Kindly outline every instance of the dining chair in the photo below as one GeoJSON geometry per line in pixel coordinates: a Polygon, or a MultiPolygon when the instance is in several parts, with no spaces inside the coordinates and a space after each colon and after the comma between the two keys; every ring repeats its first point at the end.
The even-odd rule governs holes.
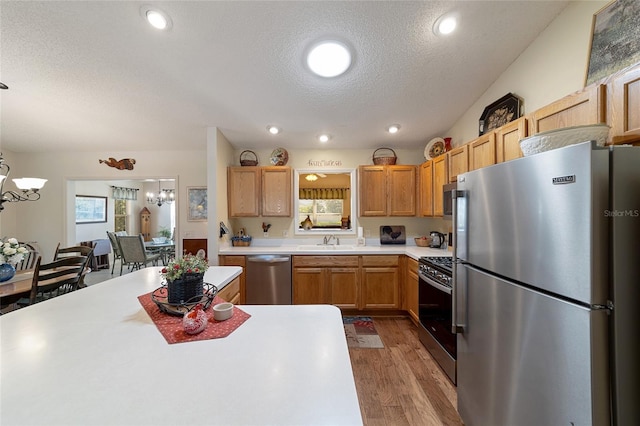
{"type": "Polygon", "coordinates": [[[19,244],[27,249],[29,251],[24,256],[22,261],[15,266],[15,270],[28,270],[33,269],[37,258],[39,254],[39,251],[36,243],[28,243],[20,242],[19,244]]]}
{"type": "Polygon", "coordinates": [[[120,275],[122,275],[122,269],[124,264],[127,264],[131,270],[140,269],[150,263],[157,265],[158,261],[161,257],[161,253],[150,253],[146,251],[143,237],[141,234],[137,236],[122,236],[116,237],[120,246],[123,259],[121,263],[120,275]]]}
{"type": "Polygon", "coordinates": [[[114,256],[111,274],[113,274],[115,266],[116,260],[120,260],[122,267],[123,258],[121,249],[118,240],[118,235],[114,232],[106,231],[113,250],[114,256]]]}
{"type": "Polygon", "coordinates": [[[85,275],[91,271],[91,267],[93,259],[93,254],[94,250],[93,247],[86,246],[80,245],[61,248],[58,242],[54,255],[54,260],[58,260],[65,257],[70,257],[81,256],[86,257],[86,261],[84,270],[81,277],[79,284],[79,288],[83,288],[87,286],[84,283],[84,279],[85,275]]]}
{"type": "MultiPolygon", "coordinates": [[[[84,256],[74,256],[64,257],[45,264],[41,263],[42,257],[38,255],[35,265],[31,289],[27,292],[12,295],[11,299],[16,300],[19,307],[30,305],[77,290],[83,276],[87,262],[88,257],[84,256]]],[[[3,304],[10,301],[3,298],[3,304]]]]}

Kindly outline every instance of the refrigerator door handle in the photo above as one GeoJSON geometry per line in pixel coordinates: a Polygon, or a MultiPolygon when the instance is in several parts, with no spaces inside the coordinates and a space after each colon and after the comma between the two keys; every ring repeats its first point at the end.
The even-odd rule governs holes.
{"type": "Polygon", "coordinates": [[[457,271],[458,267],[458,253],[461,252],[466,256],[466,229],[467,205],[464,191],[454,189],[452,192],[452,207],[453,229],[453,237],[454,241],[453,248],[452,289],[452,333],[456,334],[460,334],[464,332],[463,325],[458,322],[458,299],[463,286],[458,282],[460,277],[457,271]]]}

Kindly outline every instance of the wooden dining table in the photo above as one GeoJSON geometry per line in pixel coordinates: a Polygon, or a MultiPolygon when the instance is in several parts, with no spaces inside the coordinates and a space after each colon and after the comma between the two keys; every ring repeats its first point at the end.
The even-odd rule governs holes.
{"type": "Polygon", "coordinates": [[[25,270],[17,271],[15,275],[9,280],[4,282],[0,282],[0,298],[28,291],[31,289],[33,277],[33,272],[32,268],[31,270],[25,270]]]}

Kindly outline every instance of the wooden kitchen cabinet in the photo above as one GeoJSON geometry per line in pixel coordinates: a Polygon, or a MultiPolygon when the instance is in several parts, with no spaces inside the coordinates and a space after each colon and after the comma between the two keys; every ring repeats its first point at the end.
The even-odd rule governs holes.
{"type": "Polygon", "coordinates": [[[611,140],[613,144],[636,143],[640,140],[640,65],[637,66],[614,77],[610,85],[610,113],[608,118],[611,129],[611,140]]]}
{"type": "Polygon", "coordinates": [[[519,158],[523,156],[522,152],[520,148],[519,141],[527,136],[527,121],[526,117],[521,117],[495,130],[496,146],[496,158],[497,164],[519,158]]]}
{"type": "Polygon", "coordinates": [[[469,157],[468,146],[466,143],[465,145],[455,148],[450,151],[446,154],[448,157],[448,172],[449,182],[457,182],[457,175],[467,172],[469,169],[469,157]]]}
{"type": "Polygon", "coordinates": [[[257,217],[260,215],[261,179],[261,167],[228,167],[227,182],[228,211],[229,217],[257,217]]]}
{"type": "Polygon", "coordinates": [[[228,302],[235,304],[240,304],[240,277],[236,277],[233,281],[226,285],[217,295],[221,298],[228,302]]]}
{"type": "Polygon", "coordinates": [[[292,213],[292,176],[291,169],[287,167],[264,167],[252,166],[244,167],[229,167],[227,176],[228,210],[229,217],[285,216],[290,217],[292,213]]]}
{"type": "Polygon", "coordinates": [[[359,260],[358,256],[293,256],[293,304],[321,304],[328,303],[342,308],[357,309],[359,304],[358,291],[360,287],[359,260]]]}
{"type": "Polygon", "coordinates": [[[261,171],[262,183],[262,206],[261,215],[265,217],[290,217],[292,213],[292,176],[291,169],[287,167],[263,167],[261,171]]]}
{"type": "Polygon", "coordinates": [[[419,309],[418,288],[419,284],[418,269],[418,261],[407,256],[404,293],[405,295],[403,308],[407,311],[415,324],[419,324],[419,309]]]}
{"type": "Polygon", "coordinates": [[[246,281],[245,277],[246,263],[246,256],[230,255],[220,255],[219,258],[219,265],[224,266],[238,266],[242,268],[243,272],[237,277],[238,281],[238,303],[242,304],[246,302],[246,281]]]}
{"type": "Polygon", "coordinates": [[[603,123],[606,121],[606,85],[596,84],[587,87],[581,91],[569,95],[539,109],[528,116],[529,135],[565,127],[603,123]]]}
{"type": "Polygon", "coordinates": [[[434,193],[433,188],[434,184],[433,179],[433,161],[426,161],[419,166],[419,183],[418,188],[419,194],[418,198],[419,204],[419,216],[426,217],[430,217],[434,215],[434,198],[433,200],[434,193]]]}
{"type": "Polygon", "coordinates": [[[448,154],[444,154],[436,158],[433,160],[433,215],[441,217],[443,216],[443,186],[448,183],[448,154]]]}
{"type": "Polygon", "coordinates": [[[474,170],[496,164],[496,136],[494,130],[481,136],[468,144],[469,156],[469,170],[474,170]]]}
{"type": "Polygon", "coordinates": [[[383,256],[362,256],[362,268],[361,309],[400,309],[399,278],[399,256],[391,255],[383,256]]]}
{"type": "Polygon", "coordinates": [[[416,216],[416,167],[412,165],[405,165],[383,166],[375,165],[373,166],[360,166],[358,170],[359,178],[359,196],[360,216],[416,216]]]}

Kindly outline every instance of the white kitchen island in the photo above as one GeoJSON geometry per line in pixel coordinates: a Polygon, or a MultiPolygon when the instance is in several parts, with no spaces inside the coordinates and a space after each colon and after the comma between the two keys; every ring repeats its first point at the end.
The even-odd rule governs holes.
{"type": "MultiPolygon", "coordinates": [[[[328,305],[284,306],[240,306],[252,317],[226,338],[174,344],[168,344],[139,302],[137,297],[160,287],[159,268],[146,268],[0,317],[1,348],[0,369],[0,425],[201,425],[359,425],[362,421],[339,308],[328,305]]],[[[212,267],[207,274],[208,281],[222,288],[242,271],[236,267],[212,267]]]]}

